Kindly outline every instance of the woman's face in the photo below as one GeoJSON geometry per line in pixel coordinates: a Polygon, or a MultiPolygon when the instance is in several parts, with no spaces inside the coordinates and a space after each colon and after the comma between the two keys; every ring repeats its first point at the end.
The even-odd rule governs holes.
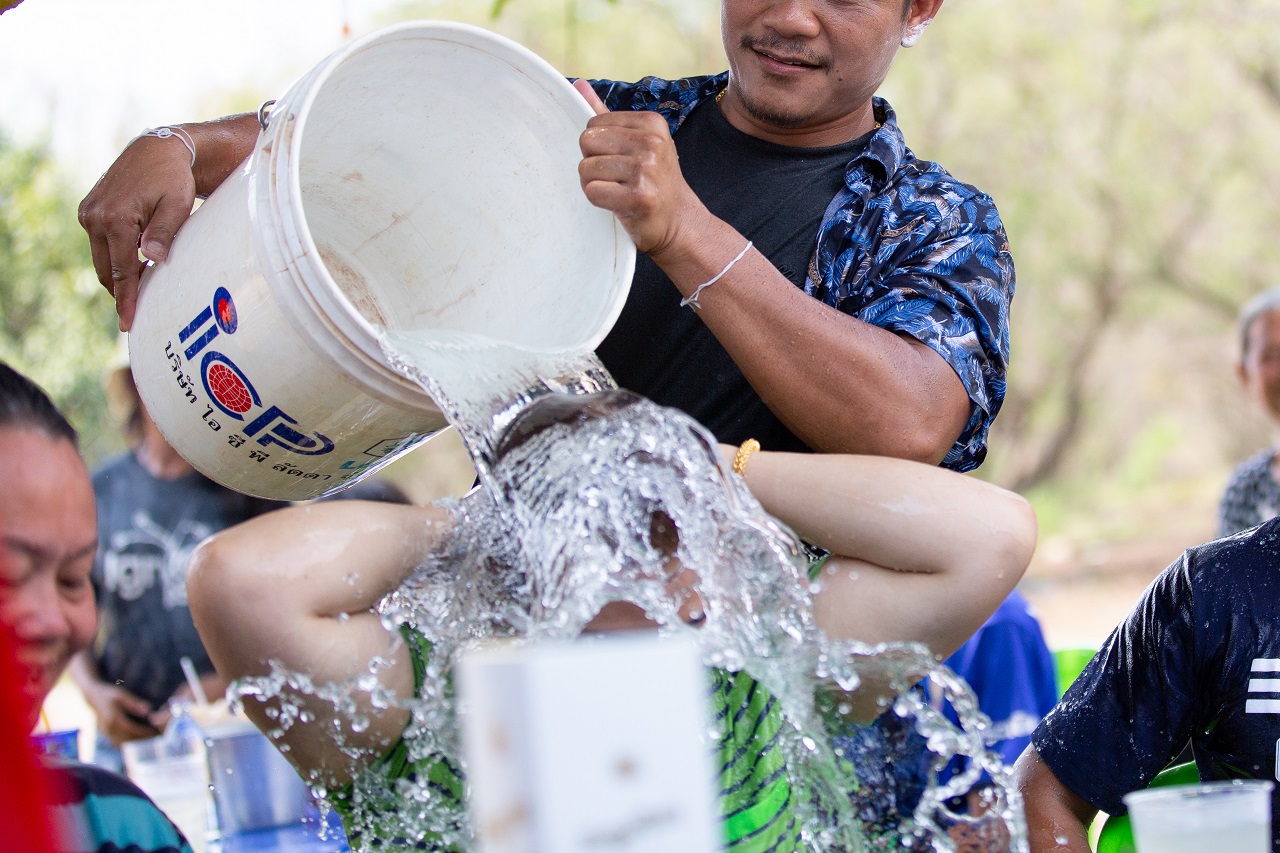
{"type": "Polygon", "coordinates": [[[95,500],[88,473],[75,447],[63,438],[51,438],[36,429],[13,427],[0,429],[0,461],[6,469],[6,486],[0,492],[0,626],[13,637],[17,661],[23,672],[23,692],[29,704],[30,724],[34,725],[41,705],[74,654],[92,643],[96,629],[96,607],[90,576],[97,544],[95,500]]]}

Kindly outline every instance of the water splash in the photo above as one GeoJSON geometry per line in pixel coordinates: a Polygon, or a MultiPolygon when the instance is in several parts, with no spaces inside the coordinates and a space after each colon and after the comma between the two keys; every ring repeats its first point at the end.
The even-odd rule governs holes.
{"type": "MultiPolygon", "coordinates": [[[[831,641],[813,623],[808,569],[814,555],[794,534],[762,510],[741,479],[727,472],[710,434],[687,417],[625,392],[598,394],[616,386],[592,354],[573,357],[522,350],[479,337],[452,333],[387,334],[386,350],[393,364],[424,387],[464,438],[484,488],[447,505],[456,519],[456,535],[442,552],[430,555],[403,586],[378,605],[386,627],[409,626],[433,642],[419,697],[405,704],[412,716],[405,737],[410,759],[463,766],[450,682],[453,659],[469,644],[488,637],[575,638],[606,603],[625,600],[642,608],[663,632],[695,636],[707,667],[747,672],[777,696],[785,722],[783,738],[789,772],[809,781],[809,794],[797,805],[806,849],[835,852],[870,849],[857,804],[860,787],[851,752],[850,694],[861,682],[888,683],[903,692],[887,709],[911,721],[928,743],[935,773],[955,754],[972,758],[968,768],[944,786],[931,785],[898,829],[915,845],[954,851],[947,828],[971,819],[950,814],[944,801],[967,791],[985,770],[997,787],[991,813],[1010,828],[1010,850],[1027,850],[1017,793],[998,757],[986,748],[994,736],[967,685],[916,644],[873,645],[831,641]],[[927,675],[958,710],[963,728],[954,727],[911,686],[927,675]],[[694,587],[680,583],[671,558],[698,577],[694,587]]],[[[400,779],[390,792],[379,776],[357,778],[352,799],[361,818],[347,833],[430,841],[441,849],[471,850],[472,836],[464,808],[441,792],[440,778],[400,779]]],[[[275,696],[302,693],[323,698],[350,719],[358,706],[390,707],[399,700],[379,689],[375,666],[343,684],[318,685],[274,666],[269,677],[237,686],[242,695],[275,696]]],[[[297,703],[276,699],[278,728],[302,724],[297,703]]],[[[709,749],[723,733],[708,732],[709,749]]]]}

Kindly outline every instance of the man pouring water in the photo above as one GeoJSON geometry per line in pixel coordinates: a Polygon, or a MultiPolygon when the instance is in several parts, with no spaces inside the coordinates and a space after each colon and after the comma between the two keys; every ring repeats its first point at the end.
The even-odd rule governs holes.
{"type": "MultiPolygon", "coordinates": [[[[616,214],[641,251],[627,306],[597,353],[621,386],[689,413],[729,445],[755,438],[767,449],[883,454],[969,470],[982,462],[989,428],[1003,401],[1014,272],[1005,234],[991,198],[908,150],[890,104],[874,96],[900,46],[912,46],[944,0],[723,0],[722,19],[728,72],[674,81],[647,78],[636,84],[595,81],[575,84],[597,111],[581,138],[580,182],[589,201],[616,214]]],[[[210,193],[251,153],[260,125],[249,113],[142,135],[128,146],[80,205],[98,277],[115,297],[122,327],[131,325],[140,273],[137,250],[153,261],[163,261],[196,196],[210,193]]]]}

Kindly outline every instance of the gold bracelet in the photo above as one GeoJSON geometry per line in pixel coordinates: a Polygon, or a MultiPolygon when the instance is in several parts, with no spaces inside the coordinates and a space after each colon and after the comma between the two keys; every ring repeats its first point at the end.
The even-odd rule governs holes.
{"type": "Polygon", "coordinates": [[[761,449],[760,443],[756,439],[752,438],[743,442],[738,449],[733,461],[731,468],[734,473],[740,476],[744,476],[745,468],[750,456],[757,451],[761,449]]]}

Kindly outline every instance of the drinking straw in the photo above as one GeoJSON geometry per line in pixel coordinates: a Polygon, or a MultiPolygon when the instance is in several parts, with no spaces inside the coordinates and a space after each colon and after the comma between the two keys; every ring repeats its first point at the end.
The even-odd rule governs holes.
{"type": "Polygon", "coordinates": [[[180,658],[180,664],[188,685],[197,704],[202,706],[208,704],[208,700],[198,676],[195,670],[193,662],[189,656],[184,656],[180,658]]]}

